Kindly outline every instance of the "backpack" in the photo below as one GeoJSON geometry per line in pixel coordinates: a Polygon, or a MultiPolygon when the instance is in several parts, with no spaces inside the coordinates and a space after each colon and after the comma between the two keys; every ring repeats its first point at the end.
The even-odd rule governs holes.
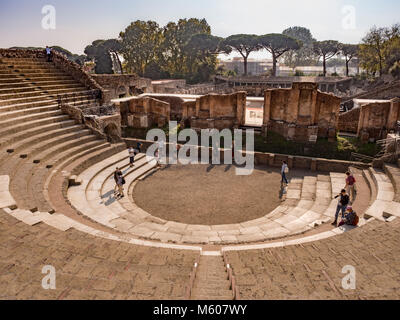
{"type": "Polygon", "coordinates": [[[355,214],[354,221],[353,222],[353,226],[357,226],[359,222],[359,218],[357,214],[355,214]]]}

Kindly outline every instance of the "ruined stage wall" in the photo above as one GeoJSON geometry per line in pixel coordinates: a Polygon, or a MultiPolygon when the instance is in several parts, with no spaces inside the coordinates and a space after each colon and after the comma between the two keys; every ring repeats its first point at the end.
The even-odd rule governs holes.
{"type": "Polygon", "coordinates": [[[264,135],[270,130],[279,134],[290,140],[302,142],[307,142],[316,137],[321,137],[334,139],[336,135],[340,105],[340,98],[330,94],[323,93],[317,90],[318,85],[314,83],[294,83],[292,89],[270,89],[264,92],[264,108],[263,129],[264,135]]]}

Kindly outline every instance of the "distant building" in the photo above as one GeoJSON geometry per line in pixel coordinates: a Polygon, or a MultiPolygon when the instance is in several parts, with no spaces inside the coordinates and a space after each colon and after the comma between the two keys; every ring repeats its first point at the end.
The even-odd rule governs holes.
{"type": "MultiPolygon", "coordinates": [[[[264,75],[268,73],[272,68],[272,60],[268,59],[264,60],[248,59],[248,63],[247,66],[249,75],[264,75]]],[[[239,75],[244,75],[244,63],[243,58],[239,57],[234,57],[233,59],[221,61],[220,64],[224,66],[226,70],[234,71],[239,75]]]]}
{"type": "MultiPolygon", "coordinates": [[[[277,65],[277,76],[294,76],[297,72],[305,76],[320,76],[323,72],[323,66],[300,66],[293,68],[287,66],[278,62],[277,65]]],[[[269,75],[271,72],[273,67],[273,63],[272,59],[259,60],[255,59],[248,59],[248,75],[250,76],[269,75]]],[[[226,70],[235,71],[239,77],[244,74],[244,65],[243,58],[239,57],[234,57],[233,59],[220,61],[220,65],[224,66],[226,70]]],[[[336,74],[340,76],[345,76],[346,72],[346,68],[343,61],[343,66],[327,67],[327,75],[336,74]]],[[[349,76],[353,76],[358,74],[360,70],[356,67],[349,67],[349,76]]]]}

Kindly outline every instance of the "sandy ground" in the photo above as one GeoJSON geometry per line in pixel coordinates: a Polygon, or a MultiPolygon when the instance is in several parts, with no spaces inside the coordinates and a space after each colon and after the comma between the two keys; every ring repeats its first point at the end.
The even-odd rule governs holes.
{"type": "Polygon", "coordinates": [[[190,165],[186,166],[178,165],[164,168],[137,184],[133,192],[133,197],[138,206],[155,216],[167,220],[190,224],[214,225],[240,223],[261,217],[273,210],[282,202],[279,197],[280,189],[280,175],[278,169],[261,170],[257,169],[249,176],[236,176],[235,167],[224,165],[217,166],[201,165],[190,165]]]}

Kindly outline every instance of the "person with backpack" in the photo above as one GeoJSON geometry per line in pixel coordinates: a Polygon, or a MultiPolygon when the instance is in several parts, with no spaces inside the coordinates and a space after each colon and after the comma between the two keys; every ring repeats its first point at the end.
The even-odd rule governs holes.
{"type": "Polygon", "coordinates": [[[281,184],[286,183],[286,185],[288,184],[288,180],[287,179],[286,174],[289,173],[289,169],[286,161],[283,161],[282,167],[281,170],[281,175],[282,179],[281,180],[281,184]]]}
{"type": "Polygon", "coordinates": [[[117,179],[118,193],[119,191],[118,197],[123,198],[124,196],[124,192],[123,185],[125,184],[125,180],[121,171],[117,175],[117,179]]]}
{"type": "Polygon", "coordinates": [[[335,215],[335,219],[332,225],[336,227],[337,225],[339,212],[342,211],[342,217],[344,217],[344,215],[347,209],[348,204],[349,206],[350,199],[348,195],[347,194],[345,189],[342,189],[340,194],[335,197],[335,199],[339,198],[340,196],[340,199],[338,203],[335,215]]]}
{"type": "Polygon", "coordinates": [[[346,184],[345,188],[348,195],[350,196],[352,202],[353,201],[354,201],[356,193],[355,185],[356,181],[356,180],[353,175],[349,172],[346,172],[346,184]]]}
{"type": "Polygon", "coordinates": [[[116,196],[121,196],[121,194],[123,198],[123,175],[121,170],[117,167],[115,171],[114,170],[114,175],[113,175],[115,183],[114,194],[116,196]],[[118,191],[118,195],[117,193],[118,191]]]}
{"type": "Polygon", "coordinates": [[[349,207],[347,207],[346,213],[342,220],[339,224],[339,227],[344,225],[357,226],[359,222],[359,218],[357,214],[350,205],[349,207]]]}

